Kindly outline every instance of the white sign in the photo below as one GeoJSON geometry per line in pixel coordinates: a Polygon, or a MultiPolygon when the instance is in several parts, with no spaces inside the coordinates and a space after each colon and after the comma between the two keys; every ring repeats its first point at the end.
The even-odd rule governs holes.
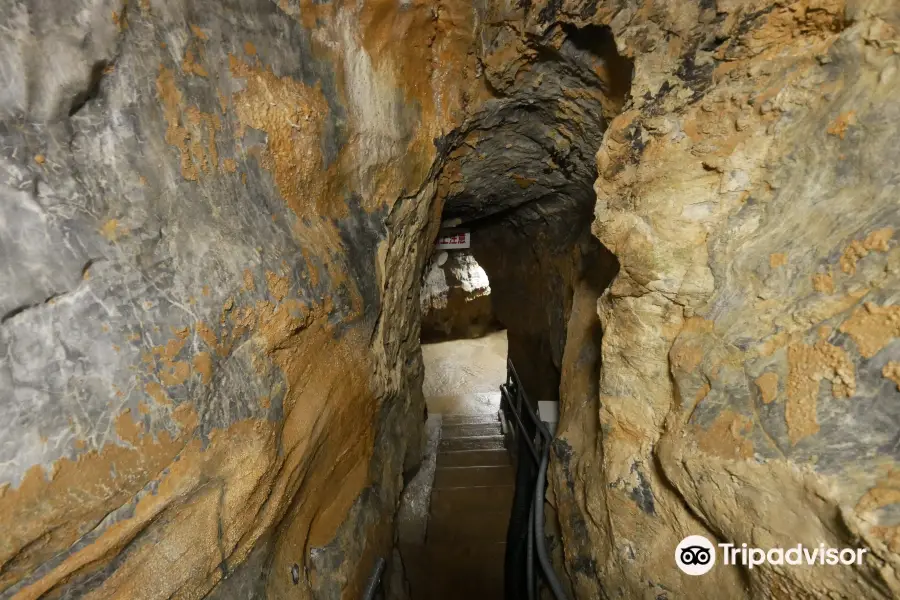
{"type": "Polygon", "coordinates": [[[471,244],[470,232],[461,232],[439,237],[436,244],[437,249],[469,249],[471,244]]]}

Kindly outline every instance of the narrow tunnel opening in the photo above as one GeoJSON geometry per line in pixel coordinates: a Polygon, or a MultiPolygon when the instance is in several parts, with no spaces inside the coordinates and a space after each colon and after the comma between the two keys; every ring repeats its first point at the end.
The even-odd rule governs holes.
{"type": "Polygon", "coordinates": [[[624,105],[631,87],[634,68],[632,60],[619,54],[613,33],[609,27],[591,24],[580,28],[570,24],[563,24],[562,29],[565,34],[566,44],[570,45],[580,53],[591,72],[602,80],[605,95],[619,108],[624,105]]]}
{"type": "MultiPolygon", "coordinates": [[[[449,147],[438,178],[438,200],[443,205],[441,235],[465,234],[468,247],[451,251],[436,247],[424,277],[422,334],[427,415],[439,438],[432,446],[433,488],[422,561],[413,560],[411,571],[412,598],[430,597],[418,582],[446,565],[429,564],[427,557],[445,547],[477,558],[466,566],[473,592],[483,597],[525,598],[537,570],[525,568],[535,549],[526,550],[526,540],[535,535],[529,526],[544,521],[534,517],[534,485],[541,486],[538,465],[527,455],[535,451],[523,438],[542,439],[534,426],[522,428],[526,408],[563,439],[567,425],[598,417],[582,409],[599,386],[601,331],[596,302],[618,272],[618,260],[591,234],[597,173],[595,157],[608,122],[622,110],[629,93],[634,64],[619,54],[608,27],[556,25],[536,44],[533,62],[519,74],[517,83],[449,137],[449,147]],[[501,384],[523,398],[520,414],[501,406],[501,384]],[[566,372],[578,372],[583,382],[563,381],[566,372]],[[479,292],[463,281],[483,278],[479,292]],[[458,275],[471,268],[476,275],[458,275]]],[[[549,436],[540,450],[551,455],[549,436]]],[[[551,530],[556,517],[548,513],[545,520],[551,530]]]]}
{"type": "Polygon", "coordinates": [[[445,416],[449,423],[451,415],[468,415],[473,423],[481,416],[495,419],[500,406],[499,387],[505,379],[508,348],[506,327],[498,318],[494,309],[492,291],[488,275],[471,250],[472,233],[468,231],[445,231],[439,239],[426,271],[421,297],[422,317],[421,340],[425,371],[423,389],[428,412],[445,416]]]}
{"type": "Polygon", "coordinates": [[[471,233],[467,232],[455,234],[451,233],[442,237],[427,266],[421,297],[422,313],[421,343],[430,344],[483,337],[492,332],[505,328],[493,312],[490,282],[489,276],[470,250],[471,233]]]}

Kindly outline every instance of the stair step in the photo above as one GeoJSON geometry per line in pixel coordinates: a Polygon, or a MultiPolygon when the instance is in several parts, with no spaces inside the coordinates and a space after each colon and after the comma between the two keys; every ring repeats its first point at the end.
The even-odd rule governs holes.
{"type": "MultiPolygon", "coordinates": [[[[499,600],[503,598],[503,571],[505,551],[505,543],[461,543],[434,544],[430,543],[419,554],[411,557],[412,564],[420,568],[412,568],[410,580],[412,598],[432,600],[458,600],[466,598],[472,598],[480,600],[499,600]]],[[[406,555],[403,563],[407,562],[406,555]]]]}
{"type": "Polygon", "coordinates": [[[503,563],[497,566],[486,564],[477,566],[471,569],[454,569],[439,578],[429,581],[427,591],[423,598],[430,600],[458,600],[471,598],[481,600],[502,600],[504,596],[503,576],[495,573],[498,569],[502,572],[503,563]]]}
{"type": "Polygon", "coordinates": [[[470,424],[483,424],[487,423],[494,424],[499,424],[499,418],[497,414],[465,415],[458,415],[451,414],[447,415],[442,415],[442,425],[447,426],[470,424]]]}
{"type": "Polygon", "coordinates": [[[499,450],[475,450],[445,451],[438,454],[437,463],[438,468],[445,467],[470,466],[478,466],[511,465],[511,460],[509,454],[505,449],[499,450]]]}
{"type": "Polygon", "coordinates": [[[504,511],[508,513],[511,509],[514,492],[514,485],[492,486],[457,488],[446,488],[433,490],[430,508],[430,518],[442,518],[447,515],[456,515],[471,511],[504,511]]]}
{"type": "Polygon", "coordinates": [[[483,450],[504,449],[503,437],[498,435],[491,436],[479,436],[444,439],[441,440],[439,450],[441,452],[448,451],[471,450],[483,450]]]}
{"type": "Polygon", "coordinates": [[[469,437],[497,436],[501,435],[500,421],[496,421],[491,423],[478,423],[468,424],[448,425],[444,422],[442,425],[441,435],[442,439],[451,439],[469,437]]]}
{"type": "Polygon", "coordinates": [[[453,415],[473,415],[496,416],[500,408],[501,401],[499,388],[496,392],[474,393],[434,396],[427,396],[426,401],[429,413],[440,414],[445,417],[453,415]]]}
{"type": "Polygon", "coordinates": [[[510,515],[509,511],[490,510],[492,511],[447,513],[437,518],[432,518],[428,524],[427,539],[427,544],[496,543],[501,543],[505,541],[510,515]]]}
{"type": "Polygon", "coordinates": [[[430,559],[437,559],[439,563],[458,565],[475,565],[487,559],[493,559],[503,561],[505,554],[505,541],[488,543],[480,542],[456,542],[435,544],[431,542],[427,543],[423,551],[424,555],[430,559]]]}
{"type": "Polygon", "coordinates": [[[494,486],[501,485],[514,485],[515,479],[512,467],[508,465],[497,465],[493,466],[465,466],[449,467],[441,466],[436,469],[434,481],[434,489],[461,487],[494,486]]]}
{"type": "Polygon", "coordinates": [[[430,600],[458,600],[471,598],[481,600],[502,600],[504,596],[504,583],[502,573],[503,563],[494,566],[490,563],[476,566],[470,569],[452,569],[441,577],[429,581],[427,591],[423,598],[430,600]],[[500,576],[495,572],[501,571],[500,576]]]}

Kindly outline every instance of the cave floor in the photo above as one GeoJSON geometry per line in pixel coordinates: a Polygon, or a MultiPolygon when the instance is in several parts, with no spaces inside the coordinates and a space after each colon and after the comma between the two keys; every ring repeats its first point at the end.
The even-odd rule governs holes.
{"type": "Polygon", "coordinates": [[[500,400],[499,385],[505,381],[506,333],[498,332],[481,338],[425,345],[423,351],[426,372],[424,386],[429,413],[441,421],[440,440],[435,449],[436,461],[424,543],[419,547],[406,552],[407,569],[413,600],[443,600],[468,598],[499,599],[503,598],[503,570],[506,530],[513,496],[514,474],[509,455],[504,447],[498,415],[500,400]]]}
{"type": "Polygon", "coordinates": [[[425,374],[423,389],[429,411],[442,414],[496,414],[499,409],[499,386],[505,381],[506,373],[507,341],[506,331],[498,331],[479,338],[422,345],[425,374]]]}

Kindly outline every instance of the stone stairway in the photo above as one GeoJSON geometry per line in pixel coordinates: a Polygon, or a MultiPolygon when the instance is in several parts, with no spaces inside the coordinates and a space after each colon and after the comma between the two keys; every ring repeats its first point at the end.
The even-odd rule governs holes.
{"type": "Polygon", "coordinates": [[[422,576],[411,582],[413,600],[503,599],[503,570],[506,530],[513,497],[514,473],[508,453],[504,448],[498,416],[494,415],[444,415],[429,513],[425,545],[417,563],[422,576]]]}

